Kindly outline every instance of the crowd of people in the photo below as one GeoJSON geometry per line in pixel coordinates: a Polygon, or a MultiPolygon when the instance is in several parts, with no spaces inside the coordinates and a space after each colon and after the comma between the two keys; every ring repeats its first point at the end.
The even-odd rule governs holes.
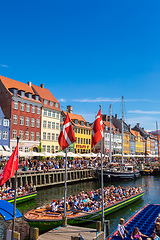
{"type": "MultiPolygon", "coordinates": [[[[7,185],[6,187],[2,186],[1,188],[0,186],[0,200],[4,200],[14,197],[15,190],[10,187],[7,185]]],[[[24,195],[30,193],[34,192],[36,189],[35,190],[35,186],[32,185],[32,183],[29,184],[29,186],[27,182],[25,185],[25,187],[19,186],[21,187],[17,188],[16,192],[16,196],[24,195]]]]}
{"type": "MultiPolygon", "coordinates": [[[[90,212],[96,210],[98,210],[102,208],[102,198],[101,189],[97,189],[97,190],[92,189],[90,192],[86,192],[82,191],[82,192],[76,195],[70,195],[70,197],[66,197],[66,207],[68,211],[72,211],[72,212],[80,210],[81,211],[90,212]]],[[[142,192],[142,189],[137,187],[132,187],[134,188],[129,187],[125,188],[121,188],[120,186],[116,187],[112,186],[104,188],[104,207],[106,207],[110,205],[123,200],[141,192],[142,192]]],[[[51,207],[53,212],[59,212],[64,211],[64,198],[62,198],[61,202],[60,200],[56,201],[54,198],[50,206],[51,207]]]]}

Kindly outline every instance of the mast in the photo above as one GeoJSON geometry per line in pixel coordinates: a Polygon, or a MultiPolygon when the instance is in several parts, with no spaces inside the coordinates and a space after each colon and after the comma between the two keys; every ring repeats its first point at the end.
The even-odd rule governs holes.
{"type": "Polygon", "coordinates": [[[111,138],[111,126],[112,120],[112,116],[111,103],[110,105],[110,148],[109,153],[110,165],[111,163],[111,152],[112,146],[111,143],[112,145],[111,138]]]}
{"type": "Polygon", "coordinates": [[[156,120],[156,126],[157,138],[158,152],[158,162],[159,160],[159,141],[158,128],[158,124],[156,120]]]}
{"type": "Polygon", "coordinates": [[[122,165],[123,163],[123,95],[122,97],[122,165]]]}

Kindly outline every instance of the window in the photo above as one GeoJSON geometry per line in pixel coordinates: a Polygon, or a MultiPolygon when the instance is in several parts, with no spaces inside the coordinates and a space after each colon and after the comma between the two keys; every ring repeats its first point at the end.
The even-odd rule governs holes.
{"type": "Polygon", "coordinates": [[[17,115],[13,115],[13,124],[17,124],[17,115]]]}
{"type": "Polygon", "coordinates": [[[54,153],[54,146],[51,147],[51,152],[54,153]]]}
{"type": "Polygon", "coordinates": [[[77,143],[77,137],[75,137],[76,141],[75,143],[77,143]]]}
{"type": "Polygon", "coordinates": [[[8,136],[8,132],[7,131],[3,131],[3,139],[6,140],[7,140],[8,136]]]}
{"type": "Polygon", "coordinates": [[[86,144],[88,144],[88,139],[86,139],[86,144]]]}
{"type": "Polygon", "coordinates": [[[14,101],[14,109],[17,110],[18,110],[18,102],[16,101],[14,101]]]}
{"type": "Polygon", "coordinates": [[[37,113],[39,116],[40,112],[40,107],[37,107],[37,113]]]}
{"type": "Polygon", "coordinates": [[[20,116],[20,125],[24,125],[24,117],[22,116],[20,116]]]}
{"type": "Polygon", "coordinates": [[[59,123],[56,123],[56,129],[59,130],[59,123]]]}
{"type": "Polygon", "coordinates": [[[26,107],[26,112],[30,112],[30,104],[27,104],[26,107]]]}
{"type": "Polygon", "coordinates": [[[20,130],[19,132],[19,136],[22,141],[23,139],[23,131],[20,130]]]}
{"type": "Polygon", "coordinates": [[[81,121],[81,125],[84,126],[84,121],[81,121]]]}
{"type": "Polygon", "coordinates": [[[78,127],[78,133],[80,133],[80,129],[78,127]]]}
{"type": "Polygon", "coordinates": [[[1,138],[1,130],[0,132],[0,140],[1,138]]]}
{"type": "Polygon", "coordinates": [[[56,134],[52,133],[52,141],[55,141],[55,135],[56,134]]]}
{"type": "Polygon", "coordinates": [[[55,103],[55,107],[58,108],[58,103],[55,103]]]}
{"type": "Polygon", "coordinates": [[[52,117],[55,118],[55,112],[53,110],[52,115],[52,117]]]}
{"type": "Polygon", "coordinates": [[[39,101],[39,96],[36,95],[35,98],[36,101],[39,101]]]}
{"type": "Polygon", "coordinates": [[[91,132],[89,129],[89,136],[91,132]]]}
{"type": "Polygon", "coordinates": [[[29,148],[27,147],[25,147],[25,152],[29,152],[29,148]]]}
{"type": "Polygon", "coordinates": [[[29,132],[27,130],[25,133],[25,140],[29,140],[29,132]]]}
{"type": "Polygon", "coordinates": [[[45,152],[46,150],[46,145],[44,145],[42,146],[43,150],[41,151],[45,152]]]}
{"type": "Polygon", "coordinates": [[[13,139],[16,139],[17,137],[17,130],[13,130],[13,139]]]}
{"type": "Polygon", "coordinates": [[[23,149],[23,147],[21,145],[19,148],[19,151],[22,151],[23,149]]]}
{"type": "Polygon", "coordinates": [[[43,140],[46,140],[46,132],[43,132],[43,140]]]}
{"type": "Polygon", "coordinates": [[[85,137],[84,139],[84,145],[85,143],[85,137]]]}
{"type": "Polygon", "coordinates": [[[44,120],[43,123],[43,128],[46,128],[47,121],[44,120]]]}
{"type": "Polygon", "coordinates": [[[83,144],[83,138],[81,138],[81,144],[83,144]]]}
{"type": "Polygon", "coordinates": [[[0,117],[0,126],[2,123],[2,119],[0,117]]]}
{"type": "Polygon", "coordinates": [[[34,141],[34,132],[31,132],[31,141],[34,141]]]}
{"type": "Polygon", "coordinates": [[[40,128],[40,119],[37,119],[37,128],[40,128]]]}
{"type": "Polygon", "coordinates": [[[59,119],[59,113],[57,111],[57,119],[59,119]]]}
{"type": "Polygon", "coordinates": [[[78,143],[80,143],[80,138],[78,138],[78,143]]]}
{"type": "Polygon", "coordinates": [[[32,99],[32,94],[30,92],[28,95],[29,100],[30,99],[32,99]]]}
{"type": "Polygon", "coordinates": [[[47,105],[47,100],[44,99],[44,105],[47,105]]]}
{"type": "Polygon", "coordinates": [[[81,134],[83,134],[83,129],[81,129],[81,134]]]}
{"type": "Polygon", "coordinates": [[[15,146],[12,147],[12,153],[15,149],[15,146]]]}
{"type": "Polygon", "coordinates": [[[31,120],[31,127],[35,127],[35,119],[33,117],[31,120]]]}
{"type": "Polygon", "coordinates": [[[88,130],[86,130],[86,134],[88,135],[88,130]]]}
{"type": "Polygon", "coordinates": [[[84,135],[85,133],[85,128],[84,130],[84,135]]]}
{"type": "Polygon", "coordinates": [[[77,128],[75,128],[75,133],[77,133],[77,128]]]}
{"type": "Polygon", "coordinates": [[[90,138],[89,140],[89,145],[90,143],[90,138]]]}
{"type": "Polygon", "coordinates": [[[56,152],[58,152],[58,146],[56,146],[56,152]]]}
{"type": "Polygon", "coordinates": [[[89,122],[88,123],[87,121],[86,126],[89,127],[89,122]]]}
{"type": "Polygon", "coordinates": [[[40,140],[39,133],[38,131],[36,134],[36,141],[39,141],[40,140]]]}
{"type": "Polygon", "coordinates": [[[8,127],[9,125],[9,120],[8,119],[4,119],[3,126],[4,126],[8,127]]]}
{"type": "Polygon", "coordinates": [[[50,153],[50,146],[47,146],[47,152],[50,153]]]}
{"type": "Polygon", "coordinates": [[[19,110],[24,111],[24,103],[21,103],[21,109],[19,110]]]}
{"type": "Polygon", "coordinates": [[[78,121],[79,120],[75,119],[75,123],[77,126],[78,122],[78,121]]]}
{"type": "Polygon", "coordinates": [[[47,133],[47,140],[51,140],[50,139],[51,134],[49,133],[47,133]]]}
{"type": "Polygon", "coordinates": [[[52,122],[52,129],[55,129],[55,122],[52,122]]]}
{"type": "Polygon", "coordinates": [[[53,102],[51,100],[49,103],[50,106],[53,106],[53,102]]]}
{"type": "Polygon", "coordinates": [[[51,123],[52,122],[48,121],[48,128],[51,129],[51,123]]]}
{"type": "Polygon", "coordinates": [[[26,117],[26,126],[29,126],[29,117],[26,117]]]}
{"type": "Polygon", "coordinates": [[[44,116],[47,116],[47,109],[44,109],[44,116]]]}
{"type": "Polygon", "coordinates": [[[36,106],[32,105],[32,113],[35,113],[35,107],[36,106]]]}
{"type": "Polygon", "coordinates": [[[56,141],[58,141],[58,139],[59,135],[57,133],[56,135],[56,141]]]}
{"type": "Polygon", "coordinates": [[[21,97],[25,97],[25,92],[23,91],[21,91],[21,97]]]}
{"type": "Polygon", "coordinates": [[[48,117],[51,117],[51,110],[48,110],[48,117]]]}

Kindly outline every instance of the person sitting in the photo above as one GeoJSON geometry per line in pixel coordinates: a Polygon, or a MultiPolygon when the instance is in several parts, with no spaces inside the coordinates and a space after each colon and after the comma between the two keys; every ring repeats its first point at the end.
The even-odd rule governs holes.
{"type": "Polygon", "coordinates": [[[123,240],[125,236],[126,238],[126,234],[128,234],[128,232],[125,228],[124,223],[124,219],[122,218],[120,218],[120,221],[117,227],[118,234],[123,240]]]}
{"type": "Polygon", "coordinates": [[[154,229],[158,237],[159,236],[160,238],[160,222],[157,221],[155,225],[155,229],[154,229]]]}
{"type": "Polygon", "coordinates": [[[148,239],[147,237],[147,240],[160,240],[160,239],[159,235],[158,237],[155,231],[152,231],[152,237],[151,235],[148,239]]]}
{"type": "Polygon", "coordinates": [[[132,233],[131,234],[131,238],[132,240],[135,239],[142,240],[142,237],[146,237],[147,239],[148,236],[143,234],[140,232],[138,227],[135,227],[132,233]]]}

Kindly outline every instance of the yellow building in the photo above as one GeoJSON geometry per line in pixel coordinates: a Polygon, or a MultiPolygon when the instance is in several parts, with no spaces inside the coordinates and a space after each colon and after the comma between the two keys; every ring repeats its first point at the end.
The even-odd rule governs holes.
{"type": "Polygon", "coordinates": [[[41,87],[40,87],[33,85],[34,91],[38,94],[42,104],[42,108],[41,127],[41,145],[43,149],[43,152],[53,153],[58,151],[59,149],[58,139],[60,132],[60,112],[61,114],[60,106],[59,102],[56,99],[48,89],[44,88],[44,84],[41,84],[41,87]]]}
{"type": "Polygon", "coordinates": [[[138,154],[143,154],[143,139],[139,132],[137,131],[131,130],[131,132],[134,136],[135,140],[135,153],[138,154]]]}
{"type": "MultiPolygon", "coordinates": [[[[90,153],[91,151],[91,141],[92,129],[89,125],[89,122],[86,122],[84,118],[80,115],[74,114],[72,112],[72,106],[68,106],[67,108],[69,115],[70,118],[72,123],[73,129],[75,134],[76,142],[69,147],[70,151],[74,151],[76,153],[90,153]]],[[[67,112],[63,111],[62,112],[63,122],[67,114],[67,112]]]]}
{"type": "Polygon", "coordinates": [[[123,153],[126,154],[130,154],[130,133],[129,132],[125,132],[124,130],[123,135],[123,153]]]}

